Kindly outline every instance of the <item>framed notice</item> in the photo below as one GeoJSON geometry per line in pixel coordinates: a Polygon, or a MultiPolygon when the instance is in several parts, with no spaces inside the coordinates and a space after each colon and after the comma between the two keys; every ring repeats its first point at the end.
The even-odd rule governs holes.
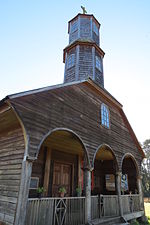
{"type": "Polygon", "coordinates": [[[107,174],[105,175],[106,185],[106,189],[109,191],[115,191],[115,176],[112,174],[107,174]]]}
{"type": "Polygon", "coordinates": [[[31,177],[30,184],[30,189],[37,189],[39,185],[39,178],[37,177],[31,177]]]}

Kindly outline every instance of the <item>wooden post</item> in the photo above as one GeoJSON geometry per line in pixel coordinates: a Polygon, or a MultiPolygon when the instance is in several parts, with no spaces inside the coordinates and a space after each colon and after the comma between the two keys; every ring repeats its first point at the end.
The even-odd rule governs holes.
{"type": "Polygon", "coordinates": [[[87,168],[84,169],[85,179],[85,195],[86,193],[85,202],[85,222],[88,224],[90,224],[91,220],[91,171],[87,168]]]}
{"type": "Polygon", "coordinates": [[[47,196],[48,194],[49,181],[50,173],[51,158],[51,149],[47,148],[46,151],[47,151],[46,154],[45,170],[44,175],[44,184],[43,184],[45,192],[44,190],[44,196],[47,196]]]}
{"type": "Polygon", "coordinates": [[[82,158],[79,154],[78,159],[78,187],[82,187],[82,181],[81,168],[81,162],[82,158]]]}
{"type": "Polygon", "coordinates": [[[142,180],[141,176],[138,176],[137,179],[137,183],[138,191],[139,195],[140,205],[141,210],[144,210],[144,205],[143,194],[142,189],[141,178],[142,180]]]}
{"type": "Polygon", "coordinates": [[[123,216],[122,199],[121,198],[121,172],[117,172],[116,175],[116,189],[118,197],[119,208],[120,216],[123,216]]]}
{"type": "Polygon", "coordinates": [[[29,191],[30,181],[32,170],[32,161],[28,161],[25,155],[22,165],[21,180],[19,194],[18,198],[18,202],[16,212],[15,221],[14,225],[23,225],[25,224],[25,220],[27,207],[28,197],[29,191]]]}

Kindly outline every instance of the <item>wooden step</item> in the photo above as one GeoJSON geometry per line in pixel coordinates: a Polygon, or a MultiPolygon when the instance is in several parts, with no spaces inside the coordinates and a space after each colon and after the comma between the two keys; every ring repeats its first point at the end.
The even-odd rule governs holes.
{"type": "Polygon", "coordinates": [[[118,217],[112,217],[110,218],[106,218],[96,219],[92,221],[92,225],[128,225],[130,224],[126,222],[122,219],[124,218],[118,217]]]}
{"type": "Polygon", "coordinates": [[[120,217],[113,217],[109,218],[105,218],[97,219],[92,221],[92,225],[113,225],[121,222],[120,217]]]}

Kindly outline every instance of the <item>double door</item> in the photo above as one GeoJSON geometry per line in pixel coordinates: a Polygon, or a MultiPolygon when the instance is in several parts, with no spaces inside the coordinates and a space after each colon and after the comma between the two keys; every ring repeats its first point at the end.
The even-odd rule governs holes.
{"type": "Polygon", "coordinates": [[[59,192],[59,188],[62,187],[64,187],[66,189],[66,193],[65,196],[71,196],[72,192],[72,165],[70,164],[58,162],[54,162],[53,173],[53,177],[52,192],[52,196],[54,197],[58,197],[60,196],[59,192]]]}

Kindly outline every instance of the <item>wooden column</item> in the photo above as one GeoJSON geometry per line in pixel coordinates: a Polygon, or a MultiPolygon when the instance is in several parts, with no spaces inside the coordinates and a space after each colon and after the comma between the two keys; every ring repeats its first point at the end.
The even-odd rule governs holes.
{"type": "Polygon", "coordinates": [[[116,189],[118,197],[118,201],[119,207],[120,216],[123,216],[122,199],[121,198],[121,172],[117,172],[116,175],[116,189]]]}
{"type": "Polygon", "coordinates": [[[85,179],[85,196],[86,194],[85,199],[85,222],[88,224],[90,224],[91,220],[91,171],[87,168],[84,169],[85,179]]]}
{"type": "Polygon", "coordinates": [[[140,207],[143,211],[144,209],[144,202],[143,198],[142,185],[141,181],[142,182],[141,180],[143,178],[140,176],[137,177],[137,182],[138,192],[140,197],[139,201],[140,199],[140,207]]]}
{"type": "Polygon", "coordinates": [[[82,158],[79,154],[78,159],[78,187],[82,187],[82,175],[81,172],[82,174],[81,167],[82,165],[81,164],[82,158]]]}
{"type": "Polygon", "coordinates": [[[26,214],[27,206],[29,191],[30,181],[32,170],[32,161],[28,161],[25,156],[22,165],[21,179],[20,186],[19,194],[18,198],[18,202],[16,212],[15,221],[14,225],[23,225],[25,224],[25,220],[26,214]]]}
{"type": "Polygon", "coordinates": [[[44,191],[44,196],[47,196],[48,194],[49,181],[50,173],[51,159],[51,149],[47,148],[46,151],[47,151],[46,154],[45,168],[44,177],[44,185],[43,183],[44,191]]]}

